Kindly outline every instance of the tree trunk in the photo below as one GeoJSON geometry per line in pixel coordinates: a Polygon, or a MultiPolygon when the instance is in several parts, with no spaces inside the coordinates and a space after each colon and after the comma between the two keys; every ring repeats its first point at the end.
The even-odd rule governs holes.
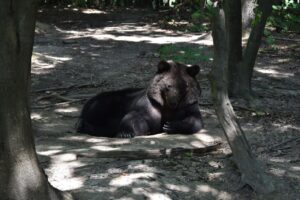
{"type": "Polygon", "coordinates": [[[228,27],[229,35],[229,48],[228,46],[229,54],[229,67],[228,72],[229,80],[228,91],[230,96],[238,97],[242,97],[246,99],[251,99],[252,95],[252,90],[251,83],[253,71],[256,59],[264,29],[267,19],[271,13],[272,7],[272,0],[262,0],[258,2],[258,9],[254,20],[253,17],[254,11],[253,11],[255,4],[253,0],[242,0],[242,5],[240,0],[233,0],[231,1],[227,1],[225,9],[226,15],[226,22],[228,27]],[[241,41],[242,35],[241,29],[249,27],[251,24],[252,27],[248,41],[243,56],[242,55],[242,50],[241,41]],[[238,13],[242,13],[242,15],[236,14],[238,13]]]}
{"type": "Polygon", "coordinates": [[[242,16],[242,29],[245,30],[251,29],[251,25],[253,18],[254,20],[255,15],[254,10],[256,6],[256,0],[241,0],[242,16]]]}
{"type": "Polygon", "coordinates": [[[36,4],[35,0],[17,1],[8,1],[2,0],[0,8],[0,98],[0,181],[0,195],[1,199],[10,200],[48,200],[71,199],[70,195],[61,193],[49,184],[43,171],[38,164],[32,133],[29,106],[30,70],[34,31],[36,4]]]}
{"type": "Polygon", "coordinates": [[[225,18],[227,26],[228,34],[228,82],[228,90],[230,95],[234,96],[238,93],[240,73],[239,74],[240,67],[239,65],[242,61],[242,23],[241,4],[241,0],[229,0],[225,5],[225,9],[224,9],[226,13],[225,18]]]}
{"type": "MultiPolygon", "coordinates": [[[[245,184],[249,184],[254,190],[260,193],[268,193],[274,191],[274,187],[271,179],[268,177],[251,152],[251,150],[246,138],[237,120],[233,109],[229,99],[227,90],[228,80],[227,73],[229,61],[229,44],[228,40],[230,40],[227,20],[225,21],[224,9],[217,7],[213,13],[212,25],[213,31],[214,53],[214,63],[211,75],[212,94],[218,118],[222,126],[233,153],[234,160],[241,172],[242,176],[242,180],[245,184]]],[[[229,5],[229,1],[225,1],[225,4],[228,3],[225,7],[229,5]]]]}
{"type": "Polygon", "coordinates": [[[243,57],[243,61],[241,64],[240,77],[242,77],[240,81],[239,88],[239,93],[243,95],[241,96],[251,97],[252,95],[252,88],[251,83],[253,72],[254,67],[256,59],[263,34],[264,30],[267,20],[270,15],[272,11],[272,0],[261,0],[260,2],[259,0],[258,10],[255,17],[253,25],[247,44],[243,57]]]}

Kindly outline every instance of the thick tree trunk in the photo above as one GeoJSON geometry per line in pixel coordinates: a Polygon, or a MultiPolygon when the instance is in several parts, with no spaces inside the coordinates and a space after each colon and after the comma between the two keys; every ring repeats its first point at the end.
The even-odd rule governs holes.
{"type": "Polygon", "coordinates": [[[69,195],[60,193],[49,184],[43,171],[38,165],[31,128],[31,123],[29,109],[29,96],[30,74],[31,58],[33,42],[35,17],[36,3],[34,0],[19,1],[9,1],[1,0],[0,5],[0,87],[0,181],[0,198],[7,200],[55,200],[72,198],[69,195]]]}
{"type": "Polygon", "coordinates": [[[230,37],[228,36],[229,32],[225,23],[225,16],[223,8],[216,8],[212,21],[213,27],[214,57],[214,63],[211,75],[212,94],[218,118],[222,126],[232,151],[234,160],[241,172],[242,176],[242,180],[245,184],[249,184],[254,190],[260,193],[268,193],[273,191],[274,187],[271,179],[268,177],[251,152],[251,149],[241,128],[237,121],[236,117],[229,99],[227,90],[228,80],[227,72],[228,68],[229,56],[228,46],[230,37]]]}

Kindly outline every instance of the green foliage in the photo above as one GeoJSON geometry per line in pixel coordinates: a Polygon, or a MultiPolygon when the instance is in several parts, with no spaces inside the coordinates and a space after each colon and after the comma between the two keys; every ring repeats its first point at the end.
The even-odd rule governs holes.
{"type": "Polygon", "coordinates": [[[266,43],[272,47],[274,47],[275,44],[275,40],[273,36],[272,35],[271,31],[270,31],[267,29],[264,30],[264,34],[266,37],[266,43]]]}
{"type": "Polygon", "coordinates": [[[262,16],[262,12],[260,11],[256,11],[255,13],[255,17],[252,21],[252,26],[256,26],[260,21],[262,16]]]}
{"type": "Polygon", "coordinates": [[[159,49],[160,58],[165,60],[169,60],[169,59],[173,60],[177,62],[190,63],[188,64],[196,63],[200,61],[208,61],[212,59],[212,57],[210,54],[208,55],[204,53],[204,51],[203,47],[180,47],[179,45],[173,44],[165,44],[167,45],[162,45],[159,49]]]}
{"type": "Polygon", "coordinates": [[[198,20],[199,20],[199,21],[203,19],[205,15],[204,14],[204,13],[199,10],[198,10],[194,12],[193,12],[191,16],[192,20],[196,20],[194,21],[198,20]]]}
{"type": "Polygon", "coordinates": [[[74,2],[73,2],[75,7],[87,7],[87,0],[74,0],[74,2]]]}
{"type": "Polygon", "coordinates": [[[212,15],[213,10],[213,2],[210,0],[192,0],[193,4],[192,9],[193,7],[192,15],[191,13],[191,18],[193,22],[193,25],[190,27],[189,28],[190,31],[195,32],[201,32],[210,30],[210,26],[207,24],[203,24],[204,21],[209,21],[209,19],[212,15]]]}
{"type": "Polygon", "coordinates": [[[193,157],[193,153],[191,152],[187,152],[183,155],[188,158],[192,158],[193,157]]]}
{"type": "Polygon", "coordinates": [[[300,26],[299,28],[300,20],[300,4],[295,2],[294,0],[284,0],[282,3],[275,5],[272,6],[273,10],[273,14],[270,16],[268,21],[268,25],[273,26],[279,31],[283,30],[284,31],[293,31],[300,32],[300,26]]]}
{"type": "Polygon", "coordinates": [[[210,28],[209,24],[192,24],[189,28],[188,26],[188,30],[192,32],[198,32],[209,31],[210,29],[210,28]]]}

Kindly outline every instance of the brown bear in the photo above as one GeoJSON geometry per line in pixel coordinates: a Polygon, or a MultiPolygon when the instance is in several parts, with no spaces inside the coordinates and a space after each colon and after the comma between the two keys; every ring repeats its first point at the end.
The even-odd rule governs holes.
{"type": "Polygon", "coordinates": [[[199,98],[201,91],[198,83],[195,77],[198,73],[200,69],[198,65],[188,66],[184,64],[171,61],[160,61],[155,75],[147,89],[125,89],[117,91],[107,92],[101,93],[87,101],[82,110],[77,128],[77,132],[90,134],[96,136],[108,137],[131,138],[137,136],[154,134],[162,132],[185,134],[191,134],[199,131],[203,126],[202,118],[199,107],[199,98]]]}

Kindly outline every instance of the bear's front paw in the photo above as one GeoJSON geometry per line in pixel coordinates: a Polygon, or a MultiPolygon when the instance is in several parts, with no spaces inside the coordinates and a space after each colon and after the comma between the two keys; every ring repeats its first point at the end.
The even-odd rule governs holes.
{"type": "Polygon", "coordinates": [[[116,137],[119,138],[131,138],[135,137],[135,135],[132,131],[131,133],[127,132],[122,132],[118,133],[116,137]]]}
{"type": "Polygon", "coordinates": [[[164,132],[170,133],[174,133],[179,132],[179,130],[178,123],[174,122],[166,122],[163,126],[163,128],[162,126],[164,132]]]}

